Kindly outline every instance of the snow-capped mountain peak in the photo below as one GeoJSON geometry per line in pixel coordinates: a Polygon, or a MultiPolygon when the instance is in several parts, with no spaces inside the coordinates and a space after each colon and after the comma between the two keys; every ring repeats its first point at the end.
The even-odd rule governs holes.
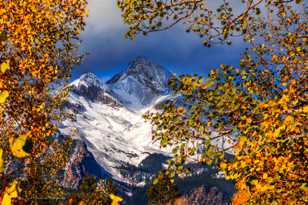
{"type": "Polygon", "coordinates": [[[108,91],[118,98],[118,99],[130,109],[135,110],[139,110],[144,108],[150,105],[162,95],[166,95],[169,91],[168,86],[168,81],[172,74],[167,70],[161,66],[154,63],[143,57],[139,57],[134,60],[130,62],[127,69],[120,73],[116,75],[107,82],[108,91]]]}
{"type": "MultiPolygon", "coordinates": [[[[144,93],[151,95],[152,90],[137,80],[132,75],[128,74],[122,79],[105,87],[93,73],[88,73],[83,75],[78,79],[71,83],[71,91],[66,103],[66,111],[75,113],[75,120],[68,119],[64,121],[61,130],[64,135],[74,135],[74,140],[79,140],[85,143],[88,151],[92,154],[97,163],[114,179],[131,185],[138,186],[144,183],[145,179],[153,175],[154,171],[152,169],[146,170],[138,169],[139,164],[153,153],[160,153],[158,144],[152,144],[151,133],[151,125],[143,119],[142,113],[131,109],[132,103],[136,107],[143,99],[138,95],[139,90],[144,93]],[[126,97],[130,97],[131,103],[123,103],[126,97]],[[116,88],[116,95],[114,91],[115,87],[108,86],[121,86],[116,88]],[[135,168],[135,171],[130,170],[135,168]]],[[[152,96],[153,104],[147,104],[147,109],[152,109],[155,103],[164,97],[158,93],[152,96]]]]}
{"type": "Polygon", "coordinates": [[[167,85],[168,79],[173,75],[168,70],[161,66],[152,62],[146,58],[144,57],[137,57],[137,58],[130,62],[127,69],[120,73],[116,75],[110,80],[106,83],[109,84],[115,84],[126,79],[126,78],[131,77],[135,78],[140,83],[157,91],[166,91],[166,90],[168,86],[167,85]]]}
{"type": "Polygon", "coordinates": [[[151,168],[145,171],[137,168],[143,160],[147,158],[153,153],[159,153],[165,155],[159,149],[159,144],[152,144],[151,131],[151,124],[145,121],[142,115],[144,111],[154,109],[154,106],[166,97],[168,91],[167,82],[171,73],[162,67],[151,62],[144,58],[137,58],[129,64],[128,68],[122,72],[116,75],[104,85],[97,76],[91,73],[87,73],[83,75],[78,79],[71,83],[72,88],[66,104],[67,110],[76,114],[76,120],[66,120],[63,124],[62,132],[66,135],[70,135],[70,129],[77,129],[76,139],[80,140],[86,143],[87,148],[93,155],[96,161],[115,179],[129,184],[133,184],[137,186],[144,183],[145,179],[152,175],[155,171],[151,168]],[[129,169],[136,169],[134,172],[129,169]]]}
{"type": "Polygon", "coordinates": [[[88,73],[84,74],[78,79],[71,83],[71,89],[72,87],[71,93],[70,95],[71,99],[79,98],[83,98],[87,101],[98,102],[108,104],[114,106],[119,106],[120,104],[117,100],[107,93],[103,83],[95,74],[91,73],[88,73]]]}
{"type": "Polygon", "coordinates": [[[103,84],[99,78],[93,73],[88,72],[88,73],[83,74],[81,77],[73,82],[72,85],[76,85],[74,86],[79,87],[83,85],[84,86],[88,87],[92,87],[103,88],[103,84]]]}
{"type": "MultiPolygon", "coordinates": [[[[76,142],[71,158],[67,166],[65,181],[65,185],[69,187],[77,185],[80,181],[83,174],[94,174],[98,177],[112,177],[120,191],[128,196],[134,195],[130,198],[126,198],[129,204],[146,204],[144,194],[140,190],[144,191],[145,185],[149,184],[151,179],[165,164],[169,158],[172,148],[164,149],[160,149],[158,142],[153,143],[152,138],[152,127],[150,123],[145,121],[143,117],[143,111],[155,111],[158,104],[170,97],[167,83],[172,74],[161,66],[155,64],[144,58],[137,58],[129,64],[127,69],[116,75],[104,85],[97,76],[91,73],[87,73],[83,75],[78,79],[71,83],[71,91],[65,104],[66,111],[74,114],[74,118],[69,118],[62,123],[61,128],[61,133],[65,136],[72,136],[76,142]],[[140,202],[139,194],[142,195],[140,202]]],[[[207,169],[203,167],[195,167],[196,173],[203,173],[207,169]]],[[[201,178],[198,175],[198,181],[202,182],[201,178]]]]}

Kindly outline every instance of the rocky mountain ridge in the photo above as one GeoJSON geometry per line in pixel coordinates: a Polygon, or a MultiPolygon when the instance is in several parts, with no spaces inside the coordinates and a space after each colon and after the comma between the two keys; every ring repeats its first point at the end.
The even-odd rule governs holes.
{"type": "MultiPolygon", "coordinates": [[[[137,58],[128,65],[128,68],[113,77],[104,84],[93,73],[87,73],[83,75],[78,79],[71,83],[71,91],[65,105],[67,111],[75,115],[75,120],[69,119],[65,120],[61,127],[61,132],[65,135],[71,135],[76,142],[75,150],[72,154],[71,159],[67,167],[65,182],[65,186],[77,186],[80,179],[83,175],[89,174],[104,178],[112,177],[119,187],[121,192],[127,196],[128,204],[145,204],[145,188],[152,178],[164,165],[163,164],[169,159],[171,151],[167,149],[163,150],[159,149],[159,144],[152,142],[151,135],[152,128],[149,122],[145,122],[142,115],[147,111],[154,110],[157,104],[170,96],[170,92],[167,83],[172,74],[167,70],[161,66],[155,64],[144,58],[137,58]]],[[[196,167],[199,173],[205,172],[207,168],[203,167],[196,167]]],[[[224,192],[230,192],[231,189],[225,188],[224,192]]],[[[225,186],[231,186],[229,183],[225,186]]]]}

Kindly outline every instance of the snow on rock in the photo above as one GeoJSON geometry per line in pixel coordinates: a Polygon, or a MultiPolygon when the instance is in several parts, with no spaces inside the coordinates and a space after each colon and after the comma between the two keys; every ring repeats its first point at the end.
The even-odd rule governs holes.
{"type": "Polygon", "coordinates": [[[155,104],[166,98],[166,94],[168,93],[167,84],[168,77],[170,73],[161,67],[151,63],[147,60],[139,58],[130,64],[128,69],[112,78],[105,87],[94,74],[90,73],[85,74],[75,81],[71,83],[71,91],[66,103],[67,110],[73,112],[76,117],[74,120],[68,119],[62,123],[62,133],[73,136],[76,140],[84,140],[90,153],[92,153],[95,159],[115,180],[136,186],[143,186],[145,176],[152,176],[158,170],[139,170],[137,167],[141,166],[151,154],[156,153],[164,155],[169,155],[159,150],[159,144],[153,144],[151,137],[151,127],[150,123],[145,121],[142,115],[147,111],[154,108],[155,104]],[[123,100],[128,98],[130,102],[123,100]]]}
{"type": "Polygon", "coordinates": [[[167,86],[168,80],[172,75],[169,71],[158,65],[151,62],[143,57],[139,57],[130,63],[127,69],[120,73],[116,75],[107,82],[107,87],[110,93],[111,93],[128,108],[133,110],[137,110],[148,107],[150,105],[159,97],[162,95],[166,95],[169,91],[167,86]]]}
{"type": "Polygon", "coordinates": [[[92,73],[86,73],[84,74],[78,79],[74,81],[71,85],[72,85],[79,88],[79,87],[83,86],[90,87],[94,87],[103,88],[103,86],[102,82],[98,79],[96,75],[92,73]]]}

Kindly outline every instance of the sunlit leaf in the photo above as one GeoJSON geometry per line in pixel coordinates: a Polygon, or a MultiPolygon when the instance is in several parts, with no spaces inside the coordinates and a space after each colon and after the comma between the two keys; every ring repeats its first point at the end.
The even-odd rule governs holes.
{"type": "Polygon", "coordinates": [[[3,149],[0,148],[0,172],[1,174],[4,170],[4,166],[3,155],[3,149]]]}
{"type": "Polygon", "coordinates": [[[24,135],[21,135],[17,138],[16,139],[12,137],[9,140],[11,151],[14,156],[20,158],[24,158],[29,156],[29,153],[25,152],[23,148],[25,146],[27,139],[27,135],[23,134],[24,135]]]}
{"type": "Polygon", "coordinates": [[[2,200],[1,205],[13,205],[12,200],[13,199],[18,197],[17,186],[18,182],[17,181],[13,181],[13,182],[9,184],[10,185],[6,187],[4,191],[4,194],[2,200]]]}
{"type": "Polygon", "coordinates": [[[4,73],[9,69],[10,65],[9,64],[10,62],[11,61],[7,60],[1,64],[0,67],[1,72],[4,73]]]}
{"type": "Polygon", "coordinates": [[[110,198],[112,201],[111,205],[120,205],[120,201],[121,202],[124,200],[122,198],[116,195],[112,194],[108,195],[110,196],[110,198]]]}
{"type": "Polygon", "coordinates": [[[9,96],[9,92],[5,90],[6,91],[2,91],[2,93],[0,90],[0,104],[6,103],[5,102],[6,100],[9,96]]]}
{"type": "Polygon", "coordinates": [[[224,170],[227,168],[227,164],[222,162],[221,164],[220,162],[220,167],[223,171],[224,170]]]}

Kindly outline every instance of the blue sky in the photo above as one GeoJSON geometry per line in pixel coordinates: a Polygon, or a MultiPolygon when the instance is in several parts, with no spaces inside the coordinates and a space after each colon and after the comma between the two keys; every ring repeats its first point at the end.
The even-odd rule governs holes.
{"type": "Polygon", "coordinates": [[[208,49],[202,45],[202,40],[196,35],[186,33],[182,25],[165,32],[153,33],[145,37],[141,36],[132,41],[124,38],[124,34],[127,29],[126,25],[122,23],[120,10],[116,6],[116,1],[104,0],[89,0],[90,15],[87,20],[87,25],[85,30],[82,35],[82,51],[90,53],[86,57],[82,65],[76,67],[73,73],[73,78],[77,77],[83,73],[88,72],[92,72],[105,79],[126,68],[130,61],[139,56],[144,56],[154,62],[163,66],[173,72],[179,74],[185,73],[205,75],[209,69],[219,66],[221,63],[237,65],[240,57],[240,53],[243,49],[243,44],[237,41],[231,46],[225,46],[217,45],[208,49]]]}

